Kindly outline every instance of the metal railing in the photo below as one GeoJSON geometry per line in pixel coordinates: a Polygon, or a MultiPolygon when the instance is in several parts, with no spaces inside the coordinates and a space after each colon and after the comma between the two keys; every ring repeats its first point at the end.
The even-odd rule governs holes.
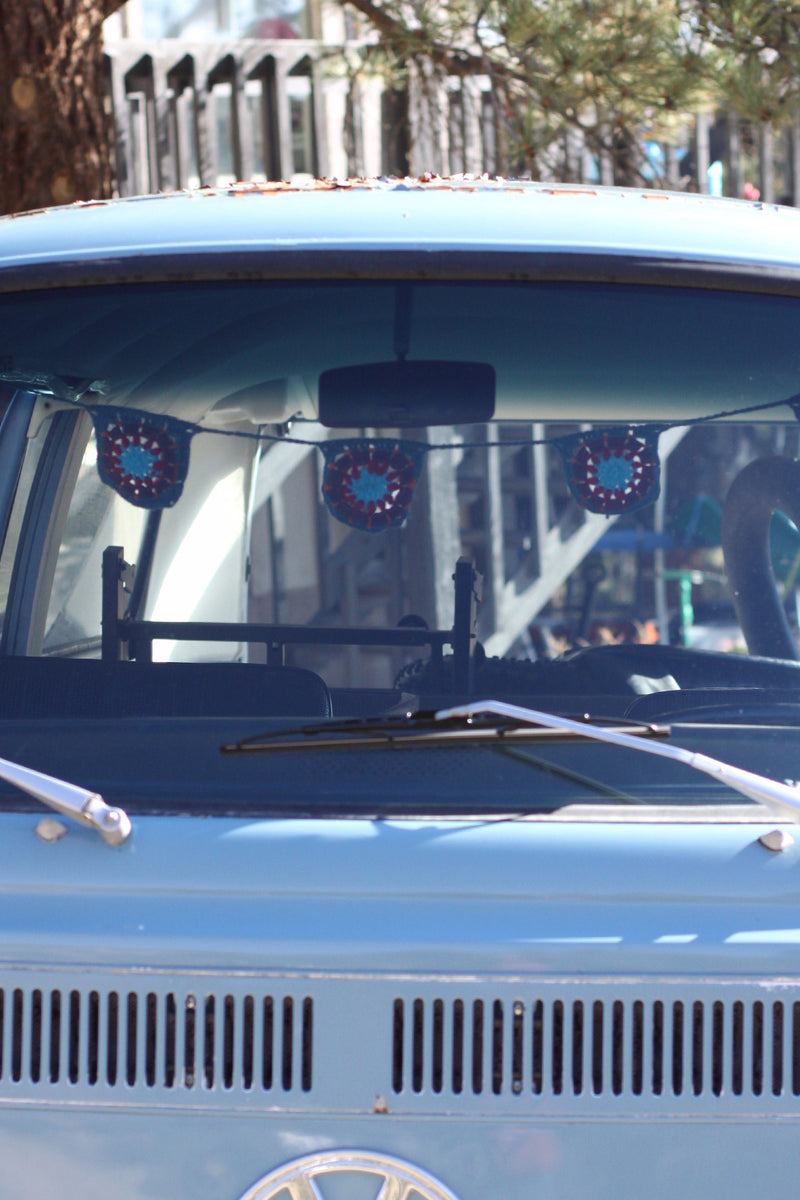
{"type": "Polygon", "coordinates": [[[324,175],[329,173],[319,74],[322,43],[298,38],[273,41],[251,40],[206,43],[165,40],[154,42],[120,41],[107,48],[106,61],[114,120],[118,192],[123,196],[190,186],[211,186],[233,179],[279,180],[300,173],[324,175]]]}

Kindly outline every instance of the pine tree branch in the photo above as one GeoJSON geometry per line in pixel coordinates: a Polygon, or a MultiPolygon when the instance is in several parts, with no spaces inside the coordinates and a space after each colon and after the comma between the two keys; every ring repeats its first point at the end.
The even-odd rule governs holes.
{"type": "MultiPolygon", "coordinates": [[[[370,0],[342,0],[367,18],[380,35],[398,52],[411,56],[425,56],[448,74],[462,77],[487,74],[486,59],[483,54],[477,54],[465,49],[454,49],[438,41],[429,39],[422,30],[412,29],[401,20],[393,16],[383,7],[370,0]]],[[[522,83],[528,83],[527,77],[509,66],[495,60],[491,63],[493,73],[507,80],[522,83]]]]}

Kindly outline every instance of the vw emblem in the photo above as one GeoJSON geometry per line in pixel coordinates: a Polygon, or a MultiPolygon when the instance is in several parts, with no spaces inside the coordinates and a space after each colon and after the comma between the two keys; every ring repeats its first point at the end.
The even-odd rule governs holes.
{"type": "MultiPolygon", "coordinates": [[[[302,1157],[281,1166],[257,1182],[242,1196],[240,1200],[327,1200],[326,1181],[334,1176],[342,1177],[343,1183],[348,1175],[361,1178],[370,1176],[375,1182],[375,1200],[457,1200],[454,1194],[440,1182],[415,1166],[402,1160],[374,1152],[353,1150],[332,1150],[302,1157]]],[[[336,1188],[337,1197],[343,1194],[341,1188],[336,1188]]]]}

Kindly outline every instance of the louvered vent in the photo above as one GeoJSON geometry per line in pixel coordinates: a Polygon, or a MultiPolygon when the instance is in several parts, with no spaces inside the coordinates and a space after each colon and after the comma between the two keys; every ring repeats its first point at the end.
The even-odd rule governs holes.
{"type": "Polygon", "coordinates": [[[393,1010],[392,1085],[395,1094],[501,1094],[545,1096],[721,1096],[800,1096],[800,1002],[719,999],[707,1001],[556,999],[508,1002],[496,999],[417,1000],[395,999],[393,1010]]]}
{"type": "Polygon", "coordinates": [[[313,1006],[311,998],[223,994],[178,994],[174,992],[24,988],[0,989],[0,1084],[83,1085],[106,1087],[264,1091],[310,1091],[312,1084],[313,1006]]]}

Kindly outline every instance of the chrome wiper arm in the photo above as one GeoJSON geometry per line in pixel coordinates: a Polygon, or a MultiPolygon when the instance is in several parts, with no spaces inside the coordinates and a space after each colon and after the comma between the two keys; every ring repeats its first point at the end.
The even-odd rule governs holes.
{"type": "Polygon", "coordinates": [[[60,814],[97,831],[106,843],[113,846],[119,845],[127,839],[131,832],[131,822],[124,810],[109,806],[101,796],[70,783],[0,758],[0,778],[24,791],[60,814]]]}
{"type": "Polygon", "coordinates": [[[764,804],[800,823],[800,790],[698,752],[693,752],[681,747],[645,740],[638,736],[594,724],[493,700],[483,700],[438,711],[435,719],[443,721],[457,717],[468,718],[488,713],[523,723],[528,723],[656,756],[691,767],[712,777],[748,798],[764,804]]]}

